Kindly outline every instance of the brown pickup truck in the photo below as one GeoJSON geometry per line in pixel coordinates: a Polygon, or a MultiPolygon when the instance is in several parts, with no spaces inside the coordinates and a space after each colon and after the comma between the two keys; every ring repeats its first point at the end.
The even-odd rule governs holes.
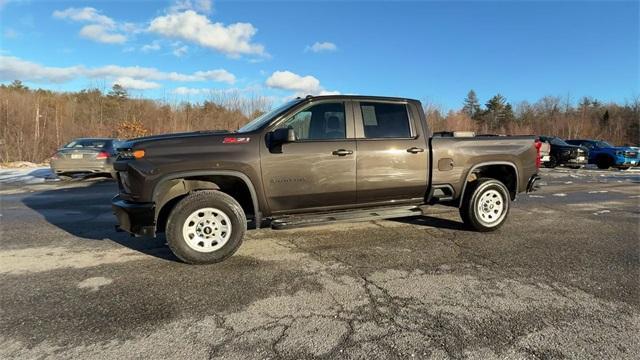
{"type": "Polygon", "coordinates": [[[492,231],[503,225],[516,194],[535,190],[540,162],[540,143],[532,136],[513,136],[433,135],[419,101],[402,98],[359,96],[309,96],[293,100],[257,118],[235,132],[206,131],[146,137],[130,140],[121,146],[114,167],[117,172],[119,193],[111,203],[120,224],[116,228],[140,236],[152,236],[165,231],[168,244],[177,257],[188,263],[212,263],[221,261],[232,255],[240,246],[247,227],[269,226],[277,229],[320,224],[335,221],[354,221],[422,215],[423,206],[437,203],[458,207],[463,223],[479,231],[492,231]]]}

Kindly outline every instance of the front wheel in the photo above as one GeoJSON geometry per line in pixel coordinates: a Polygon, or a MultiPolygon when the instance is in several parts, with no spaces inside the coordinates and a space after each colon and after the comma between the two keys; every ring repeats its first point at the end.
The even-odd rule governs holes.
{"type": "Polygon", "coordinates": [[[613,163],[613,159],[608,156],[601,156],[596,159],[596,164],[599,169],[605,170],[610,168],[613,163]]]}
{"type": "Polygon", "coordinates": [[[506,220],[510,207],[510,195],[508,190],[504,184],[497,180],[489,178],[480,178],[472,184],[464,196],[462,204],[459,210],[461,218],[466,225],[480,232],[487,232],[497,230],[506,220]]]}
{"type": "Polygon", "coordinates": [[[544,163],[543,165],[547,168],[554,168],[558,166],[557,160],[556,160],[555,156],[550,156],[549,161],[544,163]]]}
{"type": "Polygon", "coordinates": [[[166,230],[167,242],[174,254],[181,260],[190,264],[208,264],[220,262],[234,254],[241,244],[247,226],[244,212],[240,204],[232,197],[219,191],[207,191],[196,191],[177,203],[168,218],[166,230]]]}

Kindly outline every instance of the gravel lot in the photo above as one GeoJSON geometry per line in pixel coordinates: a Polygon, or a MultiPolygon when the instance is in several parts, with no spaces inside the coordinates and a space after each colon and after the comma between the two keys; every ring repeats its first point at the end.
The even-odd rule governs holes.
{"type": "Polygon", "coordinates": [[[326,226],[285,231],[251,230],[239,252],[224,263],[210,266],[190,266],[177,262],[162,240],[140,240],[115,231],[109,203],[117,188],[112,181],[96,180],[1,187],[0,196],[0,358],[160,358],[164,357],[245,359],[304,358],[476,358],[480,359],[591,358],[640,359],[640,171],[542,170],[546,186],[539,192],[521,196],[513,206],[508,223],[499,232],[483,234],[463,230],[456,209],[434,207],[430,217],[326,226]]]}

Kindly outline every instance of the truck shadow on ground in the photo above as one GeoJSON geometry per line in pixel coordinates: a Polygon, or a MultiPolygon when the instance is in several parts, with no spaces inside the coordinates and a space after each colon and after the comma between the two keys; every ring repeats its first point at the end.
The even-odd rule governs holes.
{"type": "Polygon", "coordinates": [[[446,229],[460,231],[472,231],[472,229],[468,228],[463,222],[442,218],[432,216],[428,215],[423,215],[423,216],[403,218],[393,219],[394,221],[407,224],[416,225],[441,229],[446,229]]]}
{"type": "Polygon", "coordinates": [[[172,253],[166,244],[164,234],[154,238],[137,238],[115,230],[116,219],[111,210],[111,199],[117,192],[117,186],[114,181],[106,179],[92,179],[87,186],[71,187],[60,187],[67,184],[56,184],[52,189],[30,194],[22,199],[23,204],[41,215],[46,221],[71,235],[84,240],[111,241],[128,248],[149,255],[171,261],[179,261],[172,253]]]}
{"type": "MultiPolygon", "coordinates": [[[[93,179],[77,186],[69,187],[62,183],[52,184],[52,189],[33,193],[24,197],[22,201],[26,206],[41,215],[46,221],[78,239],[102,241],[111,241],[127,248],[152,256],[171,261],[179,262],[167,246],[164,234],[159,234],[157,238],[141,238],[133,237],[126,233],[115,231],[116,219],[111,210],[111,199],[118,191],[116,183],[107,179],[93,179]]],[[[399,218],[392,221],[422,226],[462,231],[469,231],[462,222],[425,215],[420,217],[399,218]]],[[[254,227],[249,224],[249,229],[254,227]]]]}

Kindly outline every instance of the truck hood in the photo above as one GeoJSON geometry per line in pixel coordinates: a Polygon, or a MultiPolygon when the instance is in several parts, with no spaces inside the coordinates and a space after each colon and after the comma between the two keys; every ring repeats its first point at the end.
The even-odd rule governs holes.
{"type": "Polygon", "coordinates": [[[122,143],[117,149],[129,149],[141,146],[141,145],[146,144],[153,143],[161,141],[186,139],[186,138],[209,137],[213,135],[222,135],[232,133],[227,130],[207,130],[203,131],[185,132],[177,133],[173,133],[158,135],[154,135],[130,139],[122,143]]]}

